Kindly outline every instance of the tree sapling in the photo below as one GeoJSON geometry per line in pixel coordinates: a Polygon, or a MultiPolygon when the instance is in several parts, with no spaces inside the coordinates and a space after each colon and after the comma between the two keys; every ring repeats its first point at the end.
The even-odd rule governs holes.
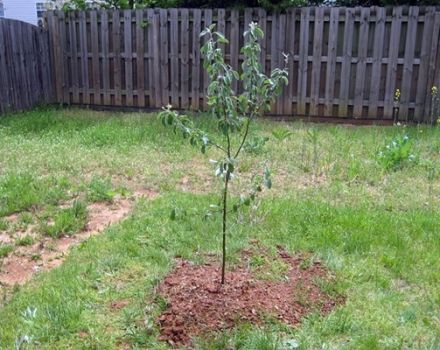
{"type": "MultiPolygon", "coordinates": [[[[255,177],[251,188],[246,195],[242,195],[238,201],[229,210],[228,195],[229,185],[234,176],[240,155],[251,131],[250,124],[258,117],[270,109],[270,104],[276,96],[281,93],[283,85],[288,85],[288,74],[286,69],[274,69],[268,77],[263,73],[259,58],[261,50],[259,40],[265,35],[257,23],[251,22],[245,34],[245,43],[241,50],[243,60],[240,73],[234,70],[230,65],[225,62],[224,54],[219,46],[228,44],[228,40],[221,33],[214,31],[215,25],[211,25],[199,35],[207,40],[200,50],[204,57],[204,68],[207,72],[210,79],[210,83],[207,90],[207,103],[210,114],[216,118],[219,132],[218,137],[213,137],[202,130],[196,128],[188,116],[179,114],[168,106],[163,109],[159,116],[165,126],[172,126],[175,132],[182,132],[184,137],[190,140],[191,145],[200,147],[201,152],[205,153],[210,146],[218,149],[223,154],[221,159],[211,161],[216,166],[215,175],[222,180],[223,187],[220,207],[210,206],[214,209],[219,209],[222,215],[222,259],[221,284],[225,284],[226,248],[226,239],[228,216],[229,212],[236,211],[242,206],[248,206],[263,186],[271,188],[270,172],[266,165],[262,176],[255,177]],[[241,82],[243,92],[237,93],[233,88],[234,82],[241,82]]],[[[284,60],[287,64],[287,55],[284,60]]]]}

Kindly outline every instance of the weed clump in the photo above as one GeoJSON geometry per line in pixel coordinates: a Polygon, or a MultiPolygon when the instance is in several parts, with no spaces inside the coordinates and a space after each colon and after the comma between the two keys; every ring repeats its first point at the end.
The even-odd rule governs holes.
{"type": "Polygon", "coordinates": [[[8,244],[4,244],[0,243],[0,258],[3,258],[9,255],[9,253],[13,250],[13,246],[8,244]]]}
{"type": "Polygon", "coordinates": [[[412,141],[407,134],[397,136],[388,144],[384,148],[378,152],[377,156],[377,160],[380,165],[386,170],[396,170],[402,168],[406,164],[410,162],[414,162],[416,158],[412,151],[413,145],[412,141]]]}
{"type": "Polygon", "coordinates": [[[54,215],[52,223],[44,223],[42,226],[42,232],[47,235],[53,237],[57,238],[64,234],[67,235],[72,235],[81,230],[85,228],[86,223],[87,219],[87,207],[85,203],[80,201],[75,201],[71,207],[62,209],[60,210],[54,215]]]}
{"type": "Polygon", "coordinates": [[[92,202],[112,202],[115,194],[112,189],[112,185],[110,180],[101,179],[97,177],[94,177],[88,186],[87,191],[87,199],[92,202]]]}

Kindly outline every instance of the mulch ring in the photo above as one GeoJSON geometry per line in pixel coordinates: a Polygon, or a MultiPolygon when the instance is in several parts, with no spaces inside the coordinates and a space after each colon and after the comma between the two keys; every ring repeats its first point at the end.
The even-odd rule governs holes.
{"type": "Polygon", "coordinates": [[[160,326],[160,334],[159,339],[167,342],[174,347],[190,345],[192,337],[232,328],[240,322],[247,322],[258,325],[263,323],[264,316],[270,315],[280,321],[292,326],[298,325],[304,315],[317,310],[324,314],[329,312],[338,304],[343,303],[343,298],[331,296],[322,291],[316,284],[316,277],[327,281],[331,280],[330,274],[320,262],[304,263],[306,258],[297,256],[293,257],[283,250],[279,249],[279,259],[288,266],[284,280],[260,280],[246,267],[249,260],[249,254],[245,254],[239,266],[233,271],[228,271],[226,275],[226,284],[221,286],[219,282],[220,269],[218,264],[212,263],[197,265],[187,261],[179,260],[174,270],[162,281],[157,290],[160,295],[168,301],[167,309],[159,316],[157,320],[160,326]]]}

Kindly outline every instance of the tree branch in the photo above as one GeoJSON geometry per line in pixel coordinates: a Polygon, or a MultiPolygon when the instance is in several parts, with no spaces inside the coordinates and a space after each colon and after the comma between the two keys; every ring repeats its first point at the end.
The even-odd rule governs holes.
{"type": "Polygon", "coordinates": [[[243,147],[248,135],[249,131],[249,127],[251,119],[250,116],[247,121],[245,132],[245,133],[243,137],[242,141],[234,157],[236,159],[241,151],[242,147],[243,147]]]}

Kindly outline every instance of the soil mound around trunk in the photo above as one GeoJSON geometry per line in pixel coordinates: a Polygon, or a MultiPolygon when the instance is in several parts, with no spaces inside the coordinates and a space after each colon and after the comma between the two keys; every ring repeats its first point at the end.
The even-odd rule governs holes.
{"type": "Polygon", "coordinates": [[[179,260],[177,266],[162,282],[158,287],[159,294],[169,302],[167,308],[157,319],[160,326],[160,340],[167,341],[172,347],[190,345],[192,337],[222,330],[229,329],[242,322],[249,322],[253,324],[262,324],[265,317],[270,316],[293,327],[298,324],[303,316],[314,310],[326,314],[342,301],[341,297],[331,296],[320,289],[316,280],[330,282],[331,277],[328,271],[317,261],[309,263],[302,257],[293,257],[280,249],[279,254],[279,260],[287,266],[284,274],[271,279],[261,279],[254,269],[248,268],[250,256],[246,254],[239,266],[233,271],[228,272],[226,276],[226,284],[222,286],[219,282],[220,267],[215,264],[209,263],[202,265],[195,265],[187,261],[179,260]]]}

